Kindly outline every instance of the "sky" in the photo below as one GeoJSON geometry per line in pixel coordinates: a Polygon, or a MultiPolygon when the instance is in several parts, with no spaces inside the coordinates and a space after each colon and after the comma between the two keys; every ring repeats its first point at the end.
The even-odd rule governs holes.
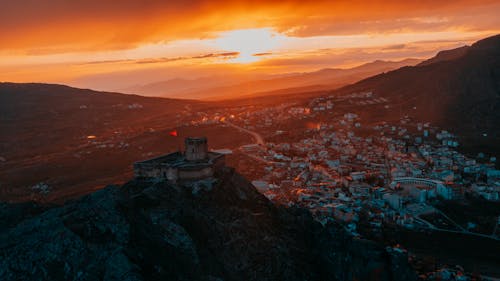
{"type": "Polygon", "coordinates": [[[273,1],[179,1],[129,0],[113,1],[91,0],[21,0],[15,1],[5,0],[0,10],[0,81],[58,83],[102,90],[115,90],[137,84],[143,84],[176,78],[192,79],[205,76],[233,74],[263,75],[312,71],[329,67],[347,68],[375,60],[401,60],[407,58],[429,58],[438,51],[471,44],[479,39],[500,33],[500,1],[461,0],[379,1],[291,1],[287,0],[273,1]]]}

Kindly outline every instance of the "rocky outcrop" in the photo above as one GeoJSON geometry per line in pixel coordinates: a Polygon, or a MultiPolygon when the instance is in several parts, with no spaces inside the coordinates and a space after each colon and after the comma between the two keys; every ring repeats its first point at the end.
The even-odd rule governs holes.
{"type": "Polygon", "coordinates": [[[0,224],[0,280],[410,280],[415,279],[415,275],[408,265],[405,257],[396,256],[373,242],[350,238],[338,225],[323,226],[314,220],[308,211],[275,206],[262,195],[245,179],[231,169],[227,169],[215,179],[188,184],[174,185],[159,181],[134,180],[120,187],[111,186],[63,206],[49,208],[38,215],[32,210],[40,210],[36,205],[25,206],[23,210],[1,206],[7,215],[12,210],[18,213],[16,221],[0,224]],[[31,214],[22,216],[18,212],[31,214]]]}

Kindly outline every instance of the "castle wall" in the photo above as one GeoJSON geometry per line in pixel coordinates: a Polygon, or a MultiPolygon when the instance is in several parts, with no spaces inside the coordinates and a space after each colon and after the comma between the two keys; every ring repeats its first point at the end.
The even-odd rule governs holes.
{"type": "Polygon", "coordinates": [[[199,138],[185,138],[186,150],[184,154],[177,152],[134,163],[134,171],[135,177],[156,178],[162,178],[174,183],[180,180],[194,180],[206,178],[214,176],[215,172],[221,169],[225,166],[225,155],[213,152],[208,152],[207,139],[203,137],[199,138]]]}
{"type": "Polygon", "coordinates": [[[178,181],[179,173],[178,169],[174,168],[168,168],[166,172],[166,177],[169,181],[174,182],[178,181]]]}
{"type": "Polygon", "coordinates": [[[210,167],[206,167],[201,169],[193,170],[179,170],[179,179],[182,180],[188,180],[205,178],[213,176],[214,172],[214,168],[212,166],[210,167]]]}
{"type": "Polygon", "coordinates": [[[157,178],[163,178],[167,179],[172,182],[176,182],[178,178],[178,172],[177,168],[170,167],[166,166],[157,165],[139,164],[135,164],[134,167],[134,177],[157,178]]]}
{"type": "Polygon", "coordinates": [[[160,177],[161,175],[161,170],[157,167],[148,166],[144,165],[136,165],[138,166],[134,166],[134,173],[135,177],[160,177]]]}

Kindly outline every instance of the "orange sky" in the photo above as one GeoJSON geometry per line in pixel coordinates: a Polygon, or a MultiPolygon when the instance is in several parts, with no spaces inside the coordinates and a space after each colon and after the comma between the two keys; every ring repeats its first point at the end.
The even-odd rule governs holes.
{"type": "Polygon", "coordinates": [[[423,58],[431,56],[438,50],[457,47],[500,32],[500,1],[443,0],[439,1],[286,1],[152,1],[51,0],[47,1],[20,0],[3,2],[0,11],[0,81],[31,82],[54,82],[106,90],[120,89],[138,83],[147,83],[179,77],[195,77],[228,73],[282,73],[296,71],[310,71],[327,67],[346,67],[378,59],[397,60],[409,57],[423,58]]]}

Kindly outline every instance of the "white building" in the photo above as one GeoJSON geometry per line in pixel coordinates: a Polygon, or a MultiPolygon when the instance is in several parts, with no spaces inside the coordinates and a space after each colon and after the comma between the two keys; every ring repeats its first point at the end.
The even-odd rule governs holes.
{"type": "Polygon", "coordinates": [[[388,203],[390,207],[396,210],[400,210],[402,208],[403,202],[403,198],[400,196],[396,194],[392,193],[387,193],[383,195],[383,199],[388,203]]]}

